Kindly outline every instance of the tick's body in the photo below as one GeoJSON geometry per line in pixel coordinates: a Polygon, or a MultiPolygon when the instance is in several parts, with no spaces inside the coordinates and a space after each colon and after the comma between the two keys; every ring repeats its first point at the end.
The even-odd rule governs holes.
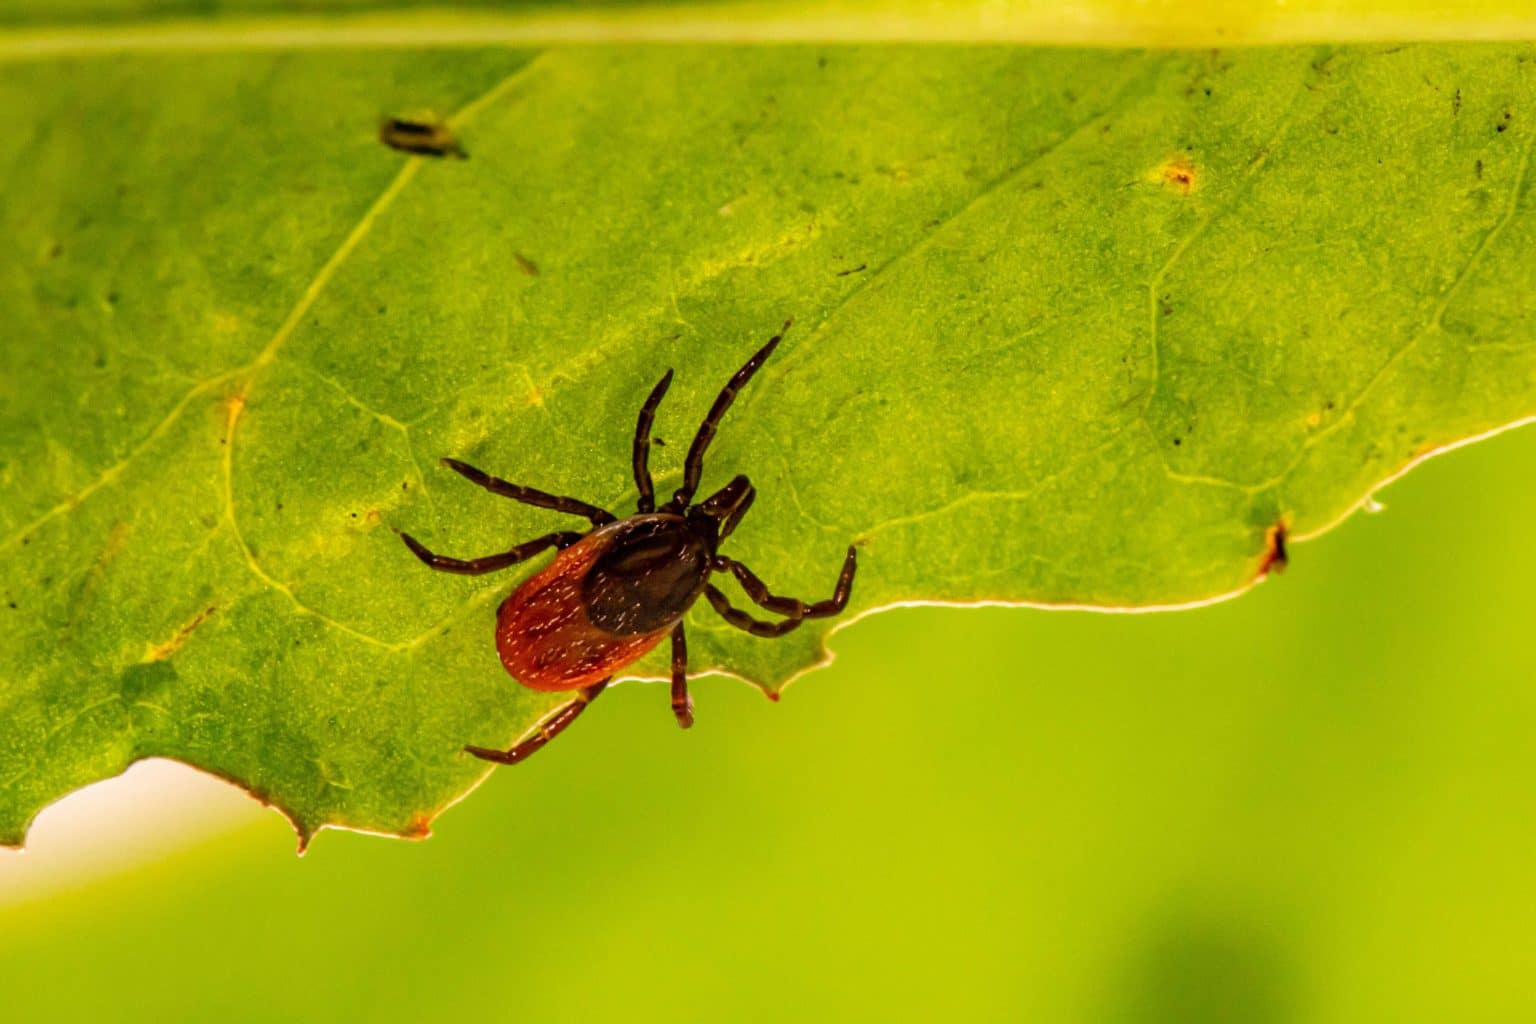
{"type": "Polygon", "coordinates": [[[707,539],[695,536],[682,516],[652,513],[640,514],[600,527],[560,553],[550,565],[518,587],[503,603],[498,611],[497,646],[502,662],[517,681],[534,689],[548,691],[572,690],[596,683],[656,647],[704,590],[711,570],[707,539]]]}
{"type": "Polygon", "coordinates": [[[506,751],[466,746],[471,754],[502,763],[517,763],[559,734],[602,690],[614,673],[651,650],[668,634],[672,641],[672,707],[679,724],[687,728],[694,718],[686,684],[686,647],[682,618],[702,594],[728,623],[759,636],[779,636],[808,619],[838,614],[847,604],[856,563],[850,546],[832,598],[811,604],[774,595],[746,566],[718,553],[719,544],[732,532],[756,496],[750,481],[740,474],[703,502],[691,502],[702,473],[702,458],[736,392],[750,379],[781,339],[776,335],[733,376],[716,400],[689,448],[681,488],[657,511],[648,466],[651,422],[673,376],[670,370],[653,389],[640,411],[633,443],[633,466],[639,497],[637,513],[621,520],[601,508],[499,480],[456,460],[444,459],[448,466],[491,492],[546,509],[585,516],[595,527],[588,533],[551,533],[499,554],[466,561],[435,555],[407,534],[401,537],[419,559],[437,570],[476,575],[513,565],[552,547],[561,551],[549,565],[519,586],[498,609],[497,650],[507,671],[522,684],[540,691],[576,691],[575,699],[555,711],[528,739],[506,751]],[[757,620],[734,608],[710,580],[711,573],[731,573],[755,603],[786,618],[778,623],[757,620]]]}

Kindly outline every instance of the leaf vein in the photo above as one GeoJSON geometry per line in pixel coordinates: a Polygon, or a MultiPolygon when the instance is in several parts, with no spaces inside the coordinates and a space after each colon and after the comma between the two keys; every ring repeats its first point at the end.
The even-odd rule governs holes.
{"type": "MultiPolygon", "coordinates": [[[[303,603],[288,584],[275,578],[261,565],[240,528],[234,499],[233,456],[238,424],[254,380],[275,359],[324,290],[379,219],[416,176],[425,159],[412,156],[406,162],[318,272],[268,344],[244,371],[243,391],[227,400],[228,416],[223,449],[223,514],[252,574],[269,587],[284,595],[299,613],[311,616],[328,626],[363,643],[393,651],[409,650],[411,642],[391,643],[340,622],[303,603]]],[[[454,125],[464,124],[506,93],[536,62],[531,60],[515,69],[448,119],[454,125]]],[[[343,387],[342,392],[355,404],[372,413],[343,387]]],[[[404,425],[373,412],[383,422],[392,422],[404,431],[404,425]]]]}
{"type": "MultiPolygon", "coordinates": [[[[1134,86],[1148,78],[1152,71],[1130,74],[1108,101],[1093,115],[1067,130],[1059,138],[1038,152],[989,180],[974,195],[942,217],[925,235],[890,256],[859,279],[820,319],[809,333],[814,336],[824,330],[831,320],[882,277],[891,267],[930,248],[947,227],[969,213],[986,200],[1007,187],[1029,170],[1047,159],[1119,108],[1134,86]]],[[[783,359],[767,376],[780,377],[787,371],[788,361],[783,359]]],[[[1153,72],[1161,66],[1153,64],[1153,72]]]]}
{"type": "Polygon", "coordinates": [[[1523,148],[1520,164],[1504,210],[1499,219],[1483,236],[1451,283],[1442,293],[1426,323],[1407,340],[1393,351],[1332,423],[1305,439],[1298,453],[1282,471],[1258,487],[1262,488],[1281,484],[1304,462],[1306,457],[1317,445],[1349,423],[1377,386],[1398,363],[1432,331],[1439,328],[1444,314],[1464,283],[1469,278],[1479,262],[1517,212],[1520,198],[1525,186],[1533,149],[1536,145],[1536,132],[1523,148]]]}
{"type": "Polygon", "coordinates": [[[1157,398],[1162,361],[1158,292],[1166,276],[1182,258],[1193,243],[1203,236],[1213,222],[1230,211],[1243,198],[1251,192],[1262,170],[1275,150],[1288,133],[1310,91],[1300,86],[1297,94],[1281,117],[1275,133],[1261,148],[1244,169],[1242,177],[1229,196],[1218,205],[1206,211],[1175,248],[1147,285],[1147,301],[1149,320],[1150,381],[1142,412],[1143,418],[1157,398]]]}

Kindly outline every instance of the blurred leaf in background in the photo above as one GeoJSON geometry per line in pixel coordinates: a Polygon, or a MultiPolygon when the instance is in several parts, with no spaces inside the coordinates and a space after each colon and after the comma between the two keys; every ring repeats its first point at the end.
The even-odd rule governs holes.
{"type": "Polygon", "coordinates": [[[335,834],[295,860],[287,827],[274,815],[246,834],[196,847],[124,876],[0,912],[0,979],[14,1020],[485,1019],[673,1021],[1038,1020],[1136,1024],[1510,1020],[1536,1017],[1536,959],[1526,938],[1536,909],[1536,650],[1529,643],[1536,561],[1536,433],[1521,431],[1426,465],[1385,494],[1389,507],[1299,549],[1289,572],[1239,600],[1187,613],[1130,616],[1012,610],[901,609],[836,636],[838,662],[772,707],[746,685],[710,682],[711,728],[658,728],[665,687],[627,684],[538,759],[496,776],[420,845],[335,834]]]}

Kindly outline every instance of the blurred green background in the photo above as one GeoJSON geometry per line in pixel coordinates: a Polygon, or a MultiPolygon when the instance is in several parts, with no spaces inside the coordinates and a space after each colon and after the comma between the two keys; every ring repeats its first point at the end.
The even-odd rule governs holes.
{"type": "Polygon", "coordinates": [[[723,1021],[951,1019],[1121,1022],[1506,1021],[1536,1017],[1536,959],[1529,936],[1536,906],[1536,656],[1529,641],[1536,612],[1536,432],[1526,429],[1431,462],[1387,491],[1388,513],[1357,516],[1330,535],[1295,548],[1290,571],[1239,600],[1184,614],[1129,615],[919,608],[879,615],[836,637],[837,664],[794,685],[777,708],[741,683],[707,678],[696,686],[700,725],[686,735],[673,727],[663,687],[626,684],[528,765],[500,771],[419,845],[326,831],[302,861],[279,817],[115,875],[0,910],[0,978],[7,1020],[611,1020],[723,1021]]]}

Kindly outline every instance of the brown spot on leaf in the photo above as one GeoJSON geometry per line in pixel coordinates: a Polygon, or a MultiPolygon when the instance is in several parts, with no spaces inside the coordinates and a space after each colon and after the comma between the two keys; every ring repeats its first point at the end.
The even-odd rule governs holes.
{"type": "Polygon", "coordinates": [[[519,252],[513,252],[514,259],[520,271],[527,276],[534,277],[539,276],[539,268],[534,262],[519,252]]]}
{"type": "Polygon", "coordinates": [[[1186,196],[1200,187],[1200,171],[1187,156],[1179,155],[1163,163],[1156,173],[1163,184],[1174,189],[1186,196]]]}
{"type": "Polygon", "coordinates": [[[387,118],[380,122],[379,135],[380,141],[391,148],[419,156],[467,158],[467,154],[446,122],[431,115],[425,115],[418,117],[399,117],[387,118]]]}
{"type": "Polygon", "coordinates": [[[98,572],[104,569],[122,550],[131,528],[130,524],[125,521],[119,521],[113,527],[108,536],[107,541],[98,556],[94,570],[98,572]]]}
{"type": "Polygon", "coordinates": [[[1266,532],[1266,550],[1261,560],[1256,578],[1263,579],[1273,572],[1277,574],[1283,572],[1288,563],[1288,554],[1286,544],[1288,532],[1286,523],[1282,520],[1269,528],[1266,532]]]}
{"type": "Polygon", "coordinates": [[[148,645],[142,662],[149,663],[167,660],[184,646],[194,631],[218,610],[216,606],[210,606],[198,613],[167,640],[159,644],[148,645]]]}
{"type": "MultiPolygon", "coordinates": [[[[297,835],[296,856],[301,857],[305,856],[315,835],[316,831],[309,828],[290,816],[280,808],[276,808],[288,818],[297,835]]],[[[275,806],[263,800],[263,804],[270,806],[275,806]]]]}
{"type": "Polygon", "coordinates": [[[76,627],[95,610],[92,601],[110,565],[123,549],[132,527],[127,521],[119,521],[114,526],[72,603],[73,608],[69,620],[59,635],[59,643],[71,642],[76,627]]]}

